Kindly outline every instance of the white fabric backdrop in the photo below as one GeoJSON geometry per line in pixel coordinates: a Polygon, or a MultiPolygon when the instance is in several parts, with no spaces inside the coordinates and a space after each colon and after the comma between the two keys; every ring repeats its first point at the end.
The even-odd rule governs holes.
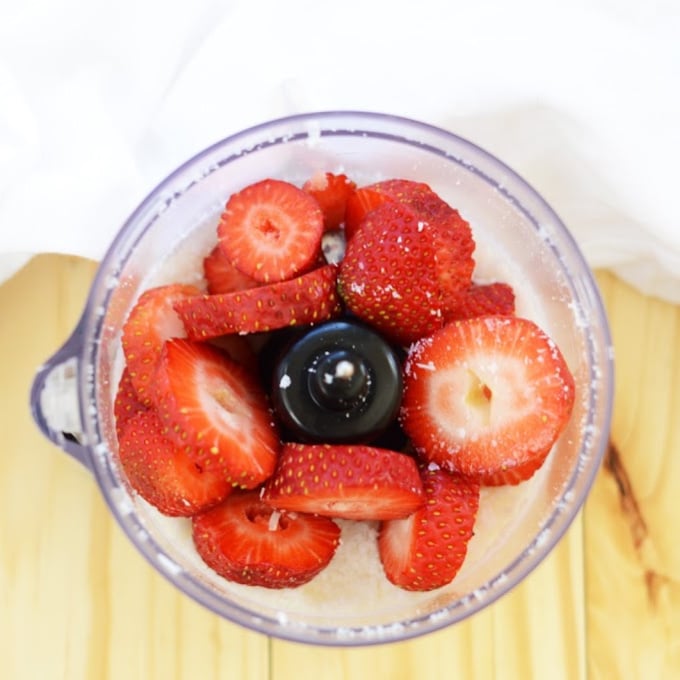
{"type": "Polygon", "coordinates": [[[116,0],[0,0],[0,282],[35,252],[54,251],[99,258],[126,217],[149,190],[179,163],[216,140],[270,118],[305,110],[364,109],[404,115],[450,129],[498,155],[539,190],[568,224],[593,267],[609,266],[643,291],[680,303],[680,3],[676,0],[512,0],[421,0],[417,2],[349,0],[339,3],[299,0],[116,0]]]}

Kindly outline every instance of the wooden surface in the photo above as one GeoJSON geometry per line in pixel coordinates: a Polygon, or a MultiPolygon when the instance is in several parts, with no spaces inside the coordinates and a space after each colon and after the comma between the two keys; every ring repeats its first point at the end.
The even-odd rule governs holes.
{"type": "Polygon", "coordinates": [[[285,680],[302,677],[323,680],[454,678],[479,680],[529,678],[560,680],[646,678],[657,680],[680,678],[680,395],[680,308],[641,296],[608,273],[598,274],[613,330],[617,359],[617,386],[611,450],[584,510],[552,555],[517,589],[467,622],[410,642],[354,650],[315,648],[270,639],[222,621],[173,589],[133,548],[109,514],[92,476],[81,466],[42,437],[30,418],[27,393],[36,367],[55,351],[78,319],[96,264],[62,256],[40,256],[0,288],[0,361],[2,365],[0,424],[4,444],[0,457],[0,677],[9,680],[195,680],[231,678],[285,680]]]}

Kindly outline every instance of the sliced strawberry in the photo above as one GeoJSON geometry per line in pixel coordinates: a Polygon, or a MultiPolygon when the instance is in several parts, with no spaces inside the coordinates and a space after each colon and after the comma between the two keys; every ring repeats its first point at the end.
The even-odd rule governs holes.
{"type": "Polygon", "coordinates": [[[174,301],[201,294],[200,290],[194,286],[178,284],[171,284],[146,290],[139,298],[129,315],[123,327],[121,341],[131,381],[141,402],[148,403],[151,398],[155,369],[163,342],[171,337],[186,337],[186,332],[182,323],[173,308],[174,301]]]}
{"type": "Polygon", "coordinates": [[[368,186],[359,188],[348,197],[345,212],[345,222],[344,226],[346,239],[349,240],[353,237],[362,222],[369,213],[377,207],[390,200],[388,196],[372,187],[368,186]]]}
{"type": "Polygon", "coordinates": [[[275,473],[265,486],[263,500],[281,510],[315,513],[325,516],[361,520],[375,520],[405,517],[421,506],[424,500],[422,485],[415,461],[408,456],[393,451],[362,445],[327,445],[288,443],[283,446],[275,473]]]}
{"type": "Polygon", "coordinates": [[[462,476],[432,466],[421,469],[426,503],[418,510],[407,518],[387,521],[381,524],[378,536],[379,553],[385,574],[389,581],[405,590],[416,591],[428,591],[444,586],[452,581],[462,565],[466,555],[468,543],[472,537],[479,503],[480,488],[478,483],[462,476]]]}
{"type": "Polygon", "coordinates": [[[204,340],[226,334],[264,332],[289,326],[312,324],[327,320],[340,313],[340,303],[336,288],[336,266],[326,265],[291,280],[261,286],[257,288],[224,295],[205,295],[179,300],[175,308],[183,322],[189,339],[204,340]]]}
{"type": "Polygon", "coordinates": [[[404,391],[400,416],[403,427],[421,457],[446,469],[467,475],[484,484],[515,483],[530,476],[543,462],[569,419],[574,402],[575,390],[573,377],[558,347],[535,323],[519,317],[490,315],[450,323],[431,337],[422,340],[411,347],[404,369],[404,391]]]}
{"type": "Polygon", "coordinates": [[[204,275],[206,279],[208,292],[211,294],[230,293],[255,287],[261,283],[244,274],[234,266],[224,253],[221,247],[217,245],[213,249],[208,256],[204,257],[203,265],[204,275]]]}
{"type": "Polygon", "coordinates": [[[253,376],[248,371],[213,347],[183,339],[175,339],[165,343],[161,352],[156,377],[156,401],[159,414],[166,427],[166,435],[177,445],[190,447],[190,454],[195,462],[203,468],[220,470],[235,484],[247,488],[252,488],[268,478],[274,470],[277,455],[280,445],[276,428],[272,421],[266,396],[253,376]]]}
{"type": "Polygon", "coordinates": [[[464,292],[452,298],[450,308],[446,310],[445,317],[447,321],[451,321],[489,314],[511,315],[515,313],[515,295],[512,287],[508,284],[501,282],[497,282],[489,284],[473,284],[464,292]]]}
{"type": "Polygon", "coordinates": [[[233,489],[226,476],[213,469],[203,468],[192,459],[186,446],[176,446],[163,435],[164,427],[153,409],[137,413],[128,420],[119,435],[119,460],[130,485],[147,501],[165,515],[174,516],[190,516],[211,507],[224,500],[233,489]]]}
{"type": "Polygon", "coordinates": [[[219,243],[226,256],[241,272],[258,281],[266,283],[287,280],[310,268],[319,256],[323,226],[323,214],[316,200],[305,191],[289,183],[273,179],[268,179],[248,186],[230,197],[217,228],[219,243]]]}
{"type": "Polygon", "coordinates": [[[344,221],[346,204],[349,196],[353,193],[357,185],[344,174],[335,174],[328,172],[318,172],[302,185],[303,190],[315,198],[321,209],[324,217],[324,227],[326,231],[338,228],[344,221]]]}
{"type": "Polygon", "coordinates": [[[299,513],[278,513],[260,499],[258,491],[235,491],[221,505],[194,517],[192,523],[193,539],[198,553],[207,564],[222,577],[239,583],[276,589],[296,587],[308,582],[329,564],[339,543],[341,530],[331,519],[299,513]]]}
{"type": "Polygon", "coordinates": [[[140,412],[148,410],[152,404],[151,399],[147,397],[143,403],[137,396],[137,393],[133,386],[128,368],[124,367],[118,386],[114,402],[114,415],[116,427],[116,431],[120,433],[127,422],[135,415],[140,412]]]}
{"type": "Polygon", "coordinates": [[[464,247],[450,236],[447,225],[443,227],[416,214],[410,207],[395,202],[387,202],[372,211],[362,223],[361,228],[347,244],[345,256],[339,266],[338,289],[348,309],[395,342],[405,345],[432,333],[443,325],[449,298],[454,294],[451,287],[454,280],[461,291],[470,285],[474,264],[469,246],[464,247]],[[449,264],[443,273],[440,264],[445,261],[449,264]]]}

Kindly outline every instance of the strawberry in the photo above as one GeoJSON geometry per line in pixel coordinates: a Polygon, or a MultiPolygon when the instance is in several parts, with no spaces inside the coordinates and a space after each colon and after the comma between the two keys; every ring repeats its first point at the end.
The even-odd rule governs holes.
{"type": "Polygon", "coordinates": [[[362,223],[361,227],[348,243],[345,256],[339,266],[338,290],[349,310],[395,342],[406,345],[441,328],[444,322],[443,314],[453,296],[470,285],[474,262],[471,256],[473,244],[470,237],[464,244],[451,236],[449,223],[431,222],[415,213],[410,207],[397,203],[387,202],[372,211],[362,223]],[[443,261],[449,263],[445,272],[440,269],[443,261]]]}
{"type": "Polygon", "coordinates": [[[176,446],[163,435],[163,426],[154,410],[147,410],[135,414],[128,420],[120,431],[119,440],[119,460],[129,483],[143,498],[164,514],[170,516],[189,516],[213,506],[225,499],[233,489],[226,476],[213,469],[204,468],[195,462],[189,454],[187,446],[176,446]]]}
{"type": "Polygon", "coordinates": [[[240,583],[276,589],[297,587],[309,581],[329,564],[340,541],[340,528],[329,518],[296,513],[279,513],[261,500],[257,491],[246,492],[237,490],[218,506],[194,517],[192,521],[192,535],[197,551],[207,565],[226,579],[240,583]]]}
{"type": "Polygon", "coordinates": [[[445,312],[446,321],[451,321],[489,314],[511,315],[515,313],[515,296],[512,287],[508,284],[501,282],[497,282],[489,284],[473,284],[461,294],[453,297],[453,301],[445,312]]]}
{"type": "Polygon", "coordinates": [[[344,226],[346,239],[350,241],[367,215],[373,210],[384,203],[390,200],[387,195],[374,188],[369,186],[356,189],[348,198],[345,210],[345,221],[344,226]]]}
{"type": "Polygon", "coordinates": [[[151,400],[148,396],[144,402],[140,401],[132,383],[128,368],[124,367],[118,386],[114,402],[114,414],[116,430],[119,433],[128,421],[135,415],[140,412],[148,410],[152,404],[151,400]]]}
{"type": "Polygon", "coordinates": [[[404,389],[400,418],[401,424],[421,457],[446,469],[468,475],[483,484],[515,483],[529,477],[542,464],[570,417],[575,397],[574,380],[561,353],[553,341],[533,321],[511,316],[489,315],[449,323],[435,334],[416,343],[410,348],[404,368],[404,389]]]}
{"type": "Polygon", "coordinates": [[[156,404],[168,438],[179,446],[188,446],[193,460],[204,469],[218,469],[235,484],[249,489],[256,486],[270,476],[274,469],[277,455],[280,445],[276,428],[272,421],[266,396],[255,379],[248,371],[213,347],[183,339],[173,339],[165,343],[161,352],[156,377],[156,404]]]}
{"type": "Polygon", "coordinates": [[[433,466],[421,468],[426,503],[409,517],[382,522],[378,534],[379,553],[384,572],[389,581],[405,590],[416,591],[427,591],[441,587],[451,582],[458,572],[466,556],[468,543],[472,537],[479,503],[480,488],[477,482],[433,466]]]}
{"type": "Polygon", "coordinates": [[[275,473],[266,484],[263,499],[276,508],[289,511],[316,513],[323,516],[352,519],[375,520],[405,517],[421,506],[424,500],[422,485],[415,462],[411,457],[394,451],[363,445],[333,445],[288,443],[283,445],[275,473]]]}
{"type": "Polygon", "coordinates": [[[335,285],[337,268],[332,265],[326,265],[291,280],[264,285],[256,288],[223,295],[205,295],[179,300],[175,308],[183,322],[189,339],[204,340],[226,334],[264,332],[289,326],[312,324],[327,320],[340,313],[340,305],[335,285]]]}
{"type": "Polygon", "coordinates": [[[131,381],[140,401],[145,404],[150,404],[155,370],[159,354],[164,341],[173,337],[186,337],[186,332],[182,323],[173,308],[173,303],[178,300],[195,296],[200,294],[200,290],[192,285],[171,284],[146,290],[139,298],[129,314],[122,330],[122,345],[131,381]]]}
{"type": "Polygon", "coordinates": [[[302,189],[315,198],[323,213],[325,230],[337,229],[345,220],[345,209],[348,198],[356,188],[356,184],[344,174],[335,174],[328,172],[318,172],[303,184],[302,189]]]}
{"type": "Polygon", "coordinates": [[[226,256],[221,247],[217,244],[203,261],[203,265],[204,275],[207,282],[207,289],[210,294],[230,293],[255,287],[261,284],[258,281],[244,274],[235,267],[226,256]]]}
{"type": "Polygon", "coordinates": [[[234,266],[249,277],[265,283],[287,280],[310,268],[319,256],[324,223],[323,214],[316,200],[308,193],[289,183],[273,179],[267,179],[248,186],[230,197],[217,227],[217,231],[220,247],[234,266]]]}
{"type": "Polygon", "coordinates": [[[351,238],[360,226],[361,223],[371,211],[386,202],[395,202],[407,205],[423,216],[434,217],[442,209],[452,210],[427,184],[405,179],[389,179],[356,189],[348,198],[345,211],[345,231],[347,239],[351,238]]]}

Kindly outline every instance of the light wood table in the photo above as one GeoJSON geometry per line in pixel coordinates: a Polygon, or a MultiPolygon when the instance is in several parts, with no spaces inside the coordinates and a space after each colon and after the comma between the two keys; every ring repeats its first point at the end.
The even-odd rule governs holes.
{"type": "Polygon", "coordinates": [[[606,272],[597,273],[611,321],[617,358],[613,447],[583,511],[552,555],[514,591],[465,623],[410,642],[352,650],[310,647],[270,639],[221,620],[172,588],[134,549],[110,515],[92,476],[81,466],[43,438],[31,422],[27,394],[35,370],[66,338],[79,316],[96,264],[65,256],[39,256],[0,288],[1,431],[4,444],[0,456],[0,677],[9,680],[201,680],[209,678],[351,680],[444,678],[497,679],[680,679],[680,390],[680,308],[642,296],[606,272]]]}

